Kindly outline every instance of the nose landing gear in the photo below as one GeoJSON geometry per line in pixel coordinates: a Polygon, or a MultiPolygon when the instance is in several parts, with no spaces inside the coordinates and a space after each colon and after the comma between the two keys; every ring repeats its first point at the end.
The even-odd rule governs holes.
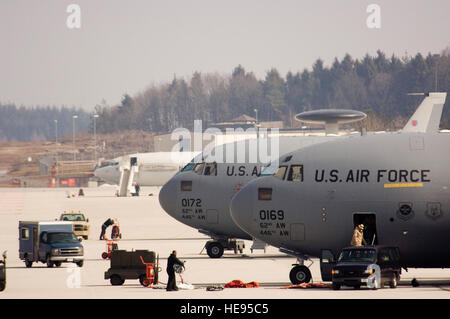
{"type": "Polygon", "coordinates": [[[280,248],[280,252],[293,256],[297,258],[298,262],[297,264],[293,264],[293,267],[290,272],[289,277],[291,282],[295,285],[303,283],[308,283],[311,281],[312,277],[310,269],[309,269],[313,263],[313,262],[308,256],[292,251],[286,249],[280,248]],[[308,260],[311,263],[307,266],[304,265],[304,262],[308,260]]]}
{"type": "Polygon", "coordinates": [[[289,277],[292,283],[294,284],[309,283],[311,279],[311,273],[308,267],[304,266],[305,265],[294,264],[293,267],[290,272],[289,277]]]}

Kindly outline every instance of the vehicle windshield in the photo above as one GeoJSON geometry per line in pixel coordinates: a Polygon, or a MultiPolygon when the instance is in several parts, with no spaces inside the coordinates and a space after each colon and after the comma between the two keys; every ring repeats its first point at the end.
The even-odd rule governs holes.
{"type": "Polygon", "coordinates": [[[64,221],[85,221],[85,218],[83,214],[64,214],[61,216],[61,220],[64,221]]]}
{"type": "Polygon", "coordinates": [[[73,233],[66,232],[63,232],[59,233],[48,233],[47,241],[49,244],[66,243],[78,243],[78,239],[77,238],[73,233]]]}
{"type": "Polygon", "coordinates": [[[376,251],[373,249],[350,249],[348,250],[343,250],[340,255],[338,259],[338,262],[375,262],[376,256],[376,251]]]}

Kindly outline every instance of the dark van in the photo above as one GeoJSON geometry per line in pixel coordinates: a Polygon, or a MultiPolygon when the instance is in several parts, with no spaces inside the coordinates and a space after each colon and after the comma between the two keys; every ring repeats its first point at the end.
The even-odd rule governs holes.
{"type": "Polygon", "coordinates": [[[398,247],[378,246],[358,246],[345,248],[341,252],[336,263],[332,269],[332,286],[334,290],[338,290],[342,286],[350,286],[357,289],[364,285],[370,288],[375,289],[380,288],[387,284],[392,288],[396,288],[401,275],[400,256],[398,247]]]}

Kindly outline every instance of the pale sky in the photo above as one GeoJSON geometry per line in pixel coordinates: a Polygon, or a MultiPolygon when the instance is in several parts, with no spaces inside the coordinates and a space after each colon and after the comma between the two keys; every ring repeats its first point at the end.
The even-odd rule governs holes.
{"type": "Polygon", "coordinates": [[[194,72],[230,74],[239,63],[248,71],[252,71],[259,79],[263,79],[267,71],[275,66],[284,77],[288,71],[297,72],[311,67],[317,58],[322,58],[327,66],[331,65],[335,57],[342,59],[347,52],[354,58],[361,58],[367,53],[374,56],[378,49],[398,56],[434,53],[439,53],[450,44],[450,0],[314,0],[309,1],[293,0],[121,0],[0,0],[0,102],[28,105],[64,105],[81,107],[89,111],[104,98],[110,106],[119,103],[124,92],[133,95],[144,90],[150,85],[171,81],[174,76],[190,78],[194,72]],[[71,13],[65,12],[70,4],[78,4],[81,9],[81,29],[68,29],[66,22],[71,13]],[[366,21],[370,14],[365,11],[371,3],[380,6],[381,29],[368,29],[366,21]]]}

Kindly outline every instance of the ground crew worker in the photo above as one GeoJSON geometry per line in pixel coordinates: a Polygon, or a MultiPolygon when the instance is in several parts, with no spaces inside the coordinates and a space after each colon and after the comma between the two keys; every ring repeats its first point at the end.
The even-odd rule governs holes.
{"type": "Polygon", "coordinates": [[[177,291],[178,289],[176,285],[176,281],[175,274],[174,265],[177,264],[183,267],[184,269],[184,263],[177,258],[177,252],[178,251],[174,250],[168,259],[167,266],[166,270],[168,275],[168,281],[166,289],[168,291],[177,291]]]}
{"type": "Polygon", "coordinates": [[[109,226],[114,224],[114,220],[110,218],[109,218],[103,223],[101,232],[100,236],[100,240],[103,240],[104,238],[105,232],[106,230],[109,226]]]}
{"type": "Polygon", "coordinates": [[[363,235],[364,226],[363,224],[359,224],[359,225],[355,227],[353,235],[351,242],[351,246],[360,246],[367,245],[363,235]]]}

